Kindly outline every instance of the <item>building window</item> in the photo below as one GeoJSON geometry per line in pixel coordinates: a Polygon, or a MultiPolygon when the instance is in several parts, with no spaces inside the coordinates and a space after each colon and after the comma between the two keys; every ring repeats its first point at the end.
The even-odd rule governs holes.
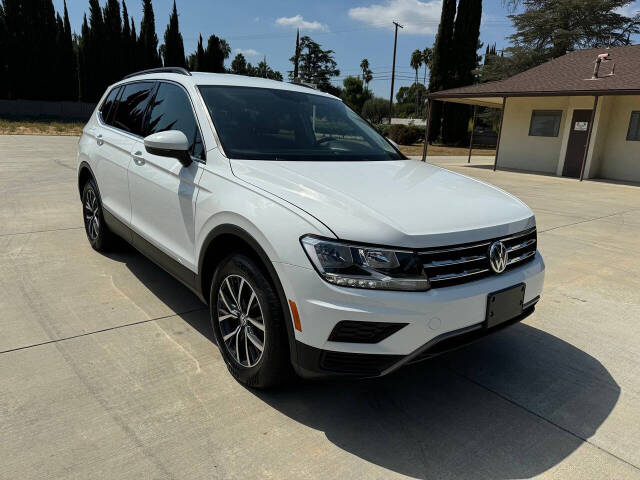
{"type": "Polygon", "coordinates": [[[631,115],[629,127],[626,139],[628,141],[640,141],[640,111],[632,111],[631,115]]]}
{"type": "Polygon", "coordinates": [[[558,137],[562,115],[562,111],[558,110],[533,110],[531,120],[529,132],[529,136],[558,137]]]}

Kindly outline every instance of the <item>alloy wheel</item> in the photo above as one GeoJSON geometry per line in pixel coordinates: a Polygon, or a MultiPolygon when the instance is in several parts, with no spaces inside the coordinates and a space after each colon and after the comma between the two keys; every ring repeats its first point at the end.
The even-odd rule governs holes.
{"type": "Polygon", "coordinates": [[[225,347],[237,363],[247,368],[255,366],[262,359],[266,337],[266,330],[261,306],[255,291],[246,279],[239,275],[233,274],[228,276],[221,282],[218,292],[217,313],[220,330],[225,347]]]}
{"type": "Polygon", "coordinates": [[[87,234],[92,242],[98,238],[100,231],[99,206],[97,197],[93,189],[89,188],[86,192],[83,208],[84,212],[85,226],[87,234]]]}

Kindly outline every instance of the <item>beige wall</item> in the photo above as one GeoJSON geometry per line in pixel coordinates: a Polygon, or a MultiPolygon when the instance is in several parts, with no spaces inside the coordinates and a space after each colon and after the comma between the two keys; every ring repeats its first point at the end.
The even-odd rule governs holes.
{"type": "Polygon", "coordinates": [[[610,98],[610,108],[606,123],[603,123],[601,129],[605,134],[598,157],[597,168],[592,176],[609,179],[636,182],[640,182],[640,141],[627,141],[626,138],[632,111],[640,111],[640,96],[618,96],[610,98]]]}
{"type": "MultiPolygon", "coordinates": [[[[592,109],[594,98],[589,96],[577,97],[508,97],[504,115],[498,162],[499,167],[541,172],[562,175],[567,145],[571,128],[571,121],[574,109],[592,109]],[[529,127],[533,110],[562,110],[563,114],[558,137],[529,137],[529,127]]],[[[640,96],[614,96],[599,98],[585,170],[585,178],[601,178],[636,182],[640,182],[640,141],[626,141],[630,118],[632,111],[640,111],[640,96]]]]}
{"type": "Polygon", "coordinates": [[[501,136],[498,163],[499,167],[551,173],[556,173],[559,155],[562,146],[567,114],[567,109],[570,101],[569,97],[512,97],[507,99],[503,121],[503,130],[501,136]],[[534,110],[563,110],[563,115],[558,137],[545,137],[529,136],[529,130],[532,112],[534,110]]]}

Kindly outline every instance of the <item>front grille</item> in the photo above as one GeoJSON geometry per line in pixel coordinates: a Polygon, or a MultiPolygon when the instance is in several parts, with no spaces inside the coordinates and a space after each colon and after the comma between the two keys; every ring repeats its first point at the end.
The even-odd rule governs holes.
{"type": "Polygon", "coordinates": [[[399,355],[347,353],[346,352],[324,351],[322,355],[320,363],[321,368],[332,372],[368,376],[375,376],[380,374],[403,357],[399,355]]]}
{"type": "Polygon", "coordinates": [[[479,242],[450,246],[445,248],[439,247],[418,252],[421,258],[432,288],[436,288],[464,284],[491,275],[495,274],[491,269],[489,262],[489,249],[492,243],[499,240],[507,247],[508,255],[508,262],[506,270],[512,269],[532,260],[535,256],[537,247],[537,232],[535,227],[516,234],[479,242]]]}
{"type": "Polygon", "coordinates": [[[408,324],[406,323],[372,322],[354,321],[345,321],[338,322],[332,331],[328,339],[330,341],[339,342],[362,343],[377,343],[388,337],[408,324]]]}

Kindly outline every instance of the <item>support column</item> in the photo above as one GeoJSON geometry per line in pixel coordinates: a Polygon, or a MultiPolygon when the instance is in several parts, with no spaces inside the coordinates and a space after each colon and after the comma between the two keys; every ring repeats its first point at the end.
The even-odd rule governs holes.
{"type": "Polygon", "coordinates": [[[472,153],[473,139],[474,135],[475,125],[477,110],[477,105],[474,105],[473,112],[472,124],[471,131],[469,147],[468,159],[468,163],[470,163],[472,153]]]}
{"type": "Polygon", "coordinates": [[[503,121],[504,113],[506,106],[507,97],[503,97],[503,102],[501,111],[500,116],[499,129],[496,150],[494,162],[494,166],[493,171],[496,171],[500,145],[503,126],[503,121]]]}
{"type": "Polygon", "coordinates": [[[586,144],[581,167],[580,176],[580,181],[583,181],[585,167],[589,151],[590,143],[592,135],[593,128],[599,97],[597,94],[594,98],[594,102],[588,129],[586,144]]]}
{"type": "Polygon", "coordinates": [[[425,126],[425,135],[423,151],[422,156],[422,162],[426,162],[427,151],[428,147],[428,140],[430,123],[431,117],[432,105],[434,101],[433,99],[428,99],[427,114],[425,126]]]}

